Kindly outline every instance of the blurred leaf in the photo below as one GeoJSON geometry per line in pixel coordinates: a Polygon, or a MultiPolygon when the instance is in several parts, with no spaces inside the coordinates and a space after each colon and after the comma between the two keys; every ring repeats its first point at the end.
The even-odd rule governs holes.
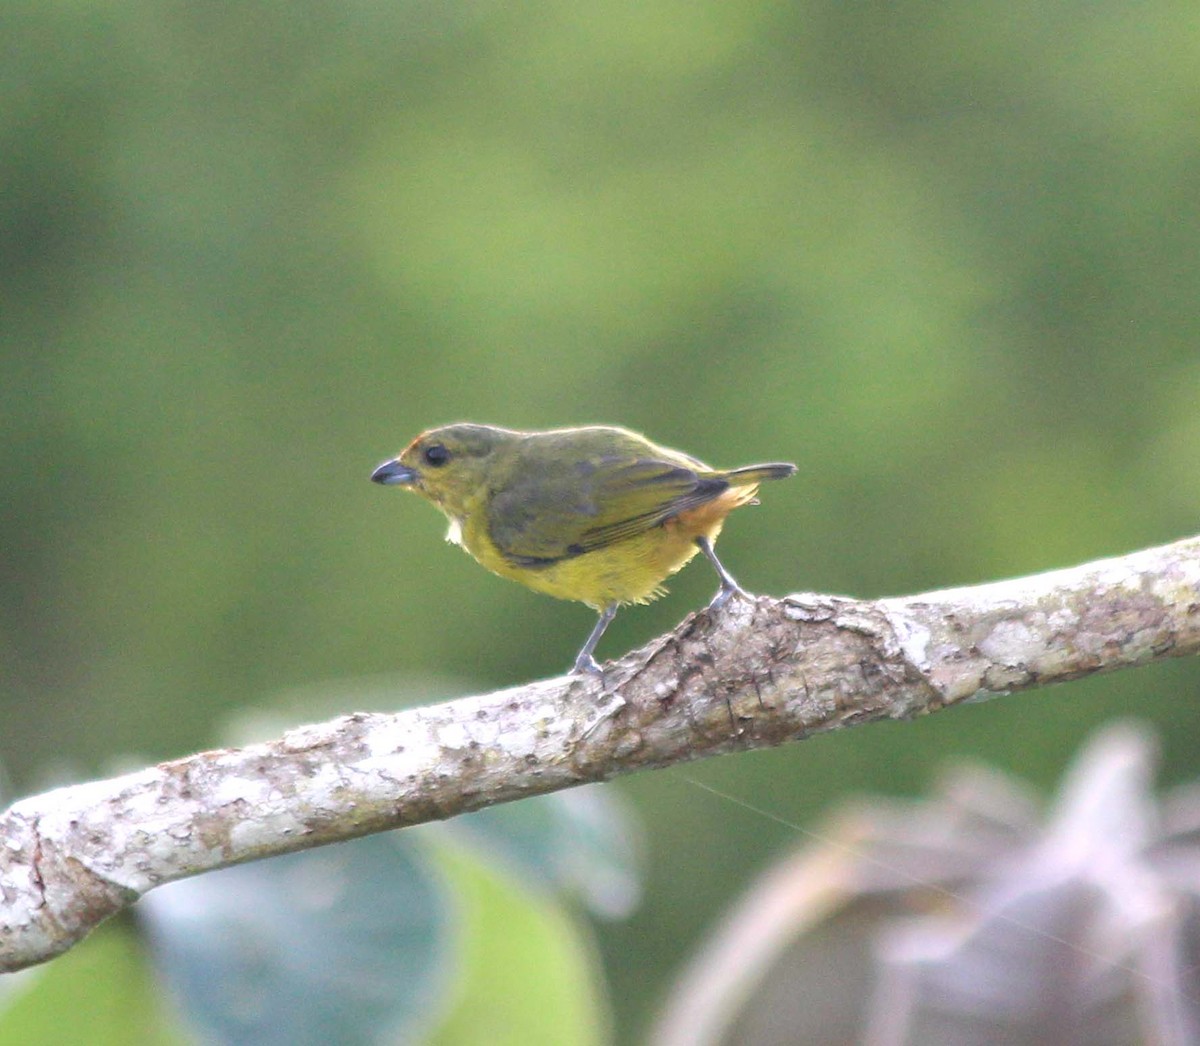
{"type": "Polygon", "coordinates": [[[166,979],[172,984],[190,1021],[216,1042],[257,1046],[373,1043],[415,1033],[432,1019],[448,979],[450,911],[444,889],[415,848],[388,832],[352,842],[232,868],[163,887],[147,896],[141,908],[166,979]]]}
{"type": "Polygon", "coordinates": [[[543,1043],[582,1046],[607,1042],[609,1018],[600,988],[600,971],[588,939],[580,923],[540,893],[530,891],[513,876],[498,873],[464,849],[448,845],[437,849],[439,865],[448,875],[460,907],[463,963],[454,1009],[430,1040],[433,1046],[538,1046],[543,1043]]]}
{"type": "Polygon", "coordinates": [[[504,861],[509,872],[544,889],[555,889],[577,894],[594,913],[610,918],[628,917],[640,899],[637,823],[632,811],[620,802],[619,792],[594,785],[491,807],[451,820],[440,828],[504,861]]]}
{"type": "Polygon", "coordinates": [[[38,1046],[181,1046],[190,1040],[174,1026],[173,1018],[161,1006],[162,991],[150,968],[143,947],[121,922],[110,922],[101,927],[81,944],[41,968],[4,978],[15,989],[9,998],[0,994],[0,1042],[38,1046]]]}

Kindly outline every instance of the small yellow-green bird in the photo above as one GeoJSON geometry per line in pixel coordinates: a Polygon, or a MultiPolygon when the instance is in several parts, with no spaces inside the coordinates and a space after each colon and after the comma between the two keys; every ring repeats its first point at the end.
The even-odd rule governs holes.
{"type": "Polygon", "coordinates": [[[488,570],[558,598],[584,602],[601,615],[574,662],[573,672],[600,672],[593,652],[620,604],[648,602],[666,592],[661,583],[701,551],[715,567],[721,586],[710,606],[721,606],[733,593],[746,594],[717,558],[712,546],[731,510],[754,501],[759,482],[794,475],[794,463],[768,463],[727,470],[714,469],[688,455],[655,444],[637,433],[618,427],[594,426],[527,432],[461,422],[425,431],[395,458],[377,466],[370,478],[377,483],[409,487],[436,505],[451,521],[447,539],[460,545],[488,570]]]}

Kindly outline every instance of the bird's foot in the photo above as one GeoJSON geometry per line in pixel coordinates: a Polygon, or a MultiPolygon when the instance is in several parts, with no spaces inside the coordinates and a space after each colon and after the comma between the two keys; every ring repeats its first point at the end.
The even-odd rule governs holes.
{"type": "Polygon", "coordinates": [[[590,652],[581,652],[575,661],[570,671],[570,674],[577,675],[591,675],[603,677],[603,670],[600,664],[590,652]]]}
{"type": "Polygon", "coordinates": [[[752,602],[757,598],[754,594],[749,592],[729,578],[728,583],[723,579],[721,587],[708,605],[708,610],[712,611],[719,610],[734,596],[752,602]]]}
{"type": "Polygon", "coordinates": [[[716,555],[708,538],[701,535],[695,539],[696,545],[710,562],[720,578],[720,588],[708,606],[709,611],[718,610],[726,604],[731,597],[736,596],[751,601],[756,598],[740,586],[735,579],[725,568],[716,555]]]}

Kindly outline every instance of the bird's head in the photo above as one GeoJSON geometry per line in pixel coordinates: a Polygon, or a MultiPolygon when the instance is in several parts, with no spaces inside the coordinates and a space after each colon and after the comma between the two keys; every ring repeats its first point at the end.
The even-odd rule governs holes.
{"type": "Polygon", "coordinates": [[[467,514],[474,499],[487,489],[488,475],[494,473],[499,458],[521,438],[520,433],[492,426],[459,423],[428,430],[412,441],[398,456],[379,465],[370,476],[375,483],[408,487],[430,500],[452,517],[461,518],[467,514]]]}

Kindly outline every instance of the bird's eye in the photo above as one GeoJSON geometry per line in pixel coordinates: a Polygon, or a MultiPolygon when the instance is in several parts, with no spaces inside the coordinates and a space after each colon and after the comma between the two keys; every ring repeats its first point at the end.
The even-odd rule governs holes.
{"type": "Polygon", "coordinates": [[[450,460],[451,456],[450,452],[443,444],[432,444],[424,449],[422,456],[425,463],[432,467],[439,467],[444,465],[450,460]]]}

